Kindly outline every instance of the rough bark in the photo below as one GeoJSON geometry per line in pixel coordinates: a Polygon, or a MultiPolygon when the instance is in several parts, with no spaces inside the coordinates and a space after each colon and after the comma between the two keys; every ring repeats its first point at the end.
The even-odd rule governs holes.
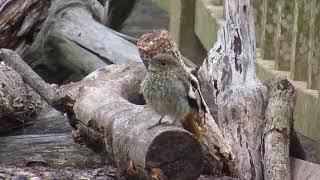
{"type": "Polygon", "coordinates": [[[200,78],[211,94],[218,108],[218,123],[224,136],[231,142],[232,151],[235,155],[235,161],[242,178],[247,179],[291,179],[289,152],[290,141],[290,137],[293,127],[293,110],[296,98],[295,91],[291,83],[286,79],[272,79],[267,83],[268,89],[257,79],[255,71],[255,65],[256,55],[252,8],[249,0],[226,0],[226,24],[221,27],[218,33],[218,39],[213,48],[209,51],[208,56],[203,65],[199,71],[200,78]]]}
{"type": "Polygon", "coordinates": [[[263,141],[264,143],[262,149],[263,156],[264,178],[266,179],[291,180],[290,161],[289,155],[290,139],[290,135],[292,130],[293,124],[293,112],[296,99],[296,94],[293,86],[287,79],[283,78],[278,78],[274,77],[266,83],[269,91],[269,96],[268,105],[266,108],[265,116],[266,124],[264,128],[263,135],[263,141]]]}
{"type": "MultiPolygon", "coordinates": [[[[3,63],[0,63],[0,79],[1,83],[0,94],[0,107],[1,111],[0,120],[1,124],[0,129],[0,133],[6,133],[31,122],[35,120],[37,114],[42,108],[45,104],[37,93],[25,83],[23,81],[21,76],[11,68],[3,63]]],[[[0,54],[0,59],[3,59],[2,54],[0,54]]]]}
{"type": "Polygon", "coordinates": [[[0,48],[5,48],[16,49],[20,52],[24,51],[25,48],[32,43],[33,39],[38,33],[43,22],[47,18],[48,9],[50,5],[50,1],[46,0],[2,0],[0,3],[0,32],[1,36],[0,41],[0,48]]]}
{"type": "Polygon", "coordinates": [[[253,11],[249,0],[227,0],[225,4],[226,6],[226,24],[221,27],[218,33],[218,38],[213,48],[209,51],[208,56],[199,71],[199,75],[201,80],[211,93],[218,107],[218,123],[224,137],[230,142],[235,158],[235,162],[236,166],[239,170],[241,177],[247,179],[263,179],[261,148],[262,131],[265,123],[264,118],[264,113],[266,105],[267,90],[257,78],[255,72],[255,37],[253,21],[253,11]]]}
{"type": "Polygon", "coordinates": [[[194,179],[199,176],[202,169],[203,157],[200,145],[196,139],[188,132],[179,127],[173,126],[161,126],[148,130],[147,128],[154,124],[159,120],[160,116],[156,113],[148,106],[140,106],[144,103],[139,92],[140,84],[146,72],[141,62],[140,63],[126,65],[111,65],[100,69],[94,72],[81,81],[77,83],[62,86],[59,93],[61,98],[65,101],[70,108],[69,116],[74,120],[73,124],[76,126],[77,130],[74,134],[76,140],[84,140],[88,146],[92,147],[98,151],[107,152],[113,159],[122,172],[143,178],[148,178],[152,177],[157,178],[180,179],[194,179]]]}
{"type": "Polygon", "coordinates": [[[53,85],[51,85],[47,83],[32,70],[20,57],[17,53],[12,50],[8,49],[0,49],[0,57],[4,62],[18,73],[22,77],[23,81],[29,85],[45,100],[51,105],[55,105],[58,101],[58,97],[56,93],[57,92],[57,88],[53,85]]]}

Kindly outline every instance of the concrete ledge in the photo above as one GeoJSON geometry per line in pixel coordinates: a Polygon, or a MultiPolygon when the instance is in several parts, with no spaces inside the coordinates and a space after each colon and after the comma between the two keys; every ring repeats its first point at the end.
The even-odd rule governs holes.
{"type": "Polygon", "coordinates": [[[209,0],[197,0],[196,2],[195,19],[195,32],[197,36],[207,51],[208,50],[213,46],[213,45],[217,38],[217,33],[220,27],[224,22],[223,11],[223,6],[215,6],[213,2],[209,0]]]}

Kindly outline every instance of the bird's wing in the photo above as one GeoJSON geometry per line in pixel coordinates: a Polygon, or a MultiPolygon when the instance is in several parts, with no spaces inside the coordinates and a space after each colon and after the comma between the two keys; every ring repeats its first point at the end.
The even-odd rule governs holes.
{"type": "Polygon", "coordinates": [[[198,124],[200,126],[202,126],[204,123],[206,113],[208,113],[209,112],[206,105],[201,92],[200,89],[200,87],[197,80],[192,74],[188,73],[187,72],[187,76],[184,77],[187,78],[182,80],[182,82],[185,82],[184,86],[187,88],[187,97],[189,105],[190,106],[192,110],[192,114],[195,120],[198,124]]]}

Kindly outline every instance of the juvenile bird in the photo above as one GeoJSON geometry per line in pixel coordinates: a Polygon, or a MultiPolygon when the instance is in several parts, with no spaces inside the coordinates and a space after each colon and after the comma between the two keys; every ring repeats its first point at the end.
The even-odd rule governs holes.
{"type": "Polygon", "coordinates": [[[197,122],[199,125],[201,120],[194,115],[199,109],[195,94],[194,94],[190,80],[188,78],[187,73],[181,63],[170,54],[165,54],[161,53],[152,57],[152,59],[143,59],[148,63],[147,70],[147,74],[141,85],[141,91],[145,99],[147,104],[151,105],[155,111],[161,115],[159,122],[156,125],[149,127],[152,128],[160,124],[167,123],[162,121],[162,119],[166,114],[174,119],[173,125],[178,119],[184,128],[197,136],[200,136],[200,131],[197,122]]]}

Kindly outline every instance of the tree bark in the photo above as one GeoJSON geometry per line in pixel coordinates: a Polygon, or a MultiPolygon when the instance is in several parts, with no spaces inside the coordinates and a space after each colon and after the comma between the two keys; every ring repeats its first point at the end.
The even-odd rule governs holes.
{"type": "Polygon", "coordinates": [[[111,65],[100,69],[94,72],[81,81],[77,83],[66,85],[60,88],[59,95],[70,107],[71,111],[68,115],[75,121],[74,123],[77,128],[75,135],[76,140],[84,140],[88,146],[100,151],[107,152],[113,159],[122,172],[143,178],[148,178],[152,177],[160,179],[162,178],[173,179],[195,179],[200,175],[203,163],[203,156],[200,145],[193,135],[179,127],[173,126],[161,126],[148,130],[147,128],[154,124],[159,120],[160,116],[147,106],[141,106],[143,101],[139,92],[140,84],[146,72],[141,62],[127,65],[111,65]]]}
{"type": "Polygon", "coordinates": [[[287,79],[283,78],[273,78],[267,82],[267,86],[269,90],[269,99],[265,114],[266,125],[263,132],[263,141],[264,143],[262,149],[263,156],[264,178],[267,179],[290,180],[291,178],[289,151],[290,143],[290,137],[293,125],[293,112],[296,99],[296,94],[293,86],[287,79]]]}
{"type": "Polygon", "coordinates": [[[232,151],[235,155],[235,163],[241,175],[241,178],[248,179],[285,179],[290,178],[289,157],[289,139],[292,128],[292,121],[293,109],[295,102],[295,92],[288,80],[278,79],[274,79],[270,81],[269,98],[268,95],[268,89],[257,79],[255,71],[255,60],[256,56],[254,27],[253,22],[253,11],[249,0],[227,0],[225,4],[226,6],[226,24],[221,27],[218,33],[218,38],[213,48],[209,51],[208,56],[199,71],[199,78],[211,93],[215,103],[218,107],[218,123],[224,137],[231,142],[232,151]]]}
{"type": "Polygon", "coordinates": [[[257,78],[255,72],[255,39],[252,10],[249,0],[227,0],[225,4],[226,8],[226,24],[219,29],[217,41],[214,46],[209,52],[207,57],[199,71],[199,75],[201,80],[212,94],[213,98],[218,106],[218,123],[224,137],[231,143],[232,151],[235,155],[235,159],[236,165],[242,177],[246,179],[263,179],[261,148],[261,135],[264,125],[264,115],[267,99],[267,90],[257,78]]]}
{"type": "MultiPolygon", "coordinates": [[[[0,129],[0,133],[6,133],[11,131],[26,124],[30,123],[36,119],[36,115],[45,105],[45,104],[37,93],[24,82],[19,74],[10,67],[1,62],[0,67],[0,79],[1,83],[0,94],[0,107],[1,111],[0,120],[1,124],[0,129]]],[[[4,57],[2,52],[0,52],[0,59],[7,58],[4,57]]]]}
{"type": "Polygon", "coordinates": [[[33,41],[40,29],[42,24],[46,18],[48,13],[48,9],[50,5],[50,1],[46,0],[2,0],[0,3],[0,32],[1,36],[0,41],[0,48],[5,48],[16,49],[21,54],[33,41]]]}
{"type": "Polygon", "coordinates": [[[49,103],[49,104],[54,106],[58,101],[58,96],[56,95],[57,89],[58,88],[53,86],[55,85],[51,85],[47,83],[32,70],[20,57],[17,53],[12,50],[8,49],[0,49],[0,57],[5,63],[16,71],[22,78],[24,82],[25,82],[29,85],[45,100],[49,103]]]}

